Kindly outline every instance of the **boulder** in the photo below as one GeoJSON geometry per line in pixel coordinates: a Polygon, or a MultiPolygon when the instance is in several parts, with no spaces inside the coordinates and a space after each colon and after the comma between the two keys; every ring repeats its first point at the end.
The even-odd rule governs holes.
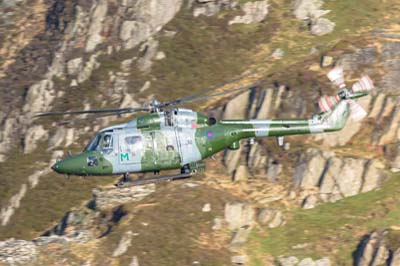
{"type": "Polygon", "coordinates": [[[213,223],[212,230],[220,230],[222,228],[223,220],[220,218],[214,218],[213,223]]]}
{"type": "Polygon", "coordinates": [[[271,228],[276,228],[284,224],[284,222],[283,215],[281,211],[276,211],[274,216],[270,222],[268,223],[268,227],[271,228]]]}
{"type": "Polygon", "coordinates": [[[242,16],[237,16],[230,21],[229,20],[229,25],[241,23],[245,24],[256,23],[263,21],[268,13],[268,6],[269,8],[268,0],[261,0],[263,1],[246,2],[241,8],[245,14],[242,16]]]}
{"type": "Polygon", "coordinates": [[[296,266],[298,264],[299,260],[297,257],[293,256],[288,256],[290,257],[278,257],[278,262],[280,266],[296,266]]]}
{"type": "Polygon", "coordinates": [[[231,262],[235,265],[245,265],[248,261],[248,259],[247,255],[235,255],[237,256],[232,256],[231,258],[231,262]]]}
{"type": "Polygon", "coordinates": [[[276,210],[268,208],[265,208],[261,209],[258,215],[257,220],[261,225],[267,225],[274,217],[276,213],[276,210]]]}
{"type": "Polygon", "coordinates": [[[304,199],[303,203],[302,208],[306,209],[310,209],[315,207],[317,204],[319,200],[319,199],[316,194],[312,194],[308,196],[304,199]]]}
{"type": "Polygon", "coordinates": [[[315,262],[310,258],[306,258],[302,260],[296,265],[299,266],[316,266],[315,262]]]}
{"type": "Polygon", "coordinates": [[[210,212],[211,210],[211,204],[209,203],[207,203],[203,206],[202,211],[203,212],[210,212]]]}
{"type": "Polygon", "coordinates": [[[325,18],[319,18],[317,19],[312,21],[311,26],[311,34],[320,36],[325,35],[331,33],[334,29],[336,25],[335,23],[325,18]]]}
{"type": "Polygon", "coordinates": [[[213,16],[220,12],[221,8],[223,8],[223,7],[219,1],[208,1],[204,2],[202,1],[197,1],[200,5],[195,6],[195,7],[193,10],[193,16],[196,17],[201,16],[199,15],[209,16],[213,16]]]}
{"type": "Polygon", "coordinates": [[[225,220],[228,224],[228,228],[231,230],[236,230],[244,226],[249,226],[253,225],[255,212],[253,208],[250,204],[236,202],[234,203],[226,203],[225,208],[225,220]]]}
{"type": "Polygon", "coordinates": [[[321,10],[322,4],[323,6],[323,1],[321,0],[295,0],[294,5],[294,14],[296,18],[304,20],[308,19],[312,19],[319,18],[329,13],[331,11],[327,10],[321,10]]]}
{"type": "Polygon", "coordinates": [[[330,266],[332,265],[330,259],[327,257],[323,257],[325,258],[322,258],[318,260],[315,261],[315,266],[330,266]]]}
{"type": "Polygon", "coordinates": [[[272,54],[271,53],[271,58],[277,60],[282,59],[283,55],[284,57],[284,52],[281,48],[277,48],[277,50],[276,48],[272,54]]]}
{"type": "Polygon", "coordinates": [[[321,62],[320,66],[323,68],[329,67],[332,66],[333,62],[333,57],[329,56],[324,56],[321,58],[321,62]]]}

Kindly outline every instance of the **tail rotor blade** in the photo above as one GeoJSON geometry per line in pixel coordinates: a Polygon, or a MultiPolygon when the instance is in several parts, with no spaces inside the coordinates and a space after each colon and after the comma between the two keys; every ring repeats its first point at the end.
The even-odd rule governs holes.
{"type": "Polygon", "coordinates": [[[367,116],[367,112],[357,103],[353,100],[349,100],[350,107],[351,113],[351,118],[355,121],[359,121],[366,117],[367,116]]]}
{"type": "Polygon", "coordinates": [[[371,78],[367,75],[366,75],[362,77],[354,84],[353,83],[352,90],[354,92],[366,92],[370,91],[374,88],[374,84],[371,78]]]}
{"type": "Polygon", "coordinates": [[[340,101],[340,97],[337,95],[335,96],[327,96],[321,97],[318,101],[318,105],[321,111],[323,112],[327,112],[333,110],[337,105],[340,101]]]}
{"type": "Polygon", "coordinates": [[[344,79],[343,68],[341,67],[334,67],[327,75],[327,76],[331,82],[332,82],[336,85],[340,87],[341,89],[345,87],[344,79]]]}

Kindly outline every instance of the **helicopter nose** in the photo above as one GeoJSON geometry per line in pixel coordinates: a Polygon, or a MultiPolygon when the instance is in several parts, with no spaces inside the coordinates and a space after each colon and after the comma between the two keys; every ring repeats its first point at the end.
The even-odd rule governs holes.
{"type": "Polygon", "coordinates": [[[60,162],[62,161],[59,161],[57,162],[51,166],[51,169],[56,172],[59,173],[60,173],[60,162]]]}

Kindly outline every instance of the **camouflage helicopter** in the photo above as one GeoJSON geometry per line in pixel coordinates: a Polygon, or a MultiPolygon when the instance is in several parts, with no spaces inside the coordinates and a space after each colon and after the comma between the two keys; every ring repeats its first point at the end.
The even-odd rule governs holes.
{"type": "Polygon", "coordinates": [[[344,81],[343,68],[337,67],[328,72],[328,78],[341,89],[336,96],[322,96],[318,102],[321,112],[308,119],[228,120],[217,120],[189,109],[175,108],[168,110],[164,108],[187,102],[191,102],[230,93],[249,89],[255,85],[249,86],[205,96],[194,95],[163,103],[153,101],[150,105],[137,108],[132,108],[55,112],[37,114],[38,117],[57,115],[99,114],[103,115],[118,115],[146,111],[150,113],[137,117],[129,122],[108,127],[99,131],[82,153],[57,161],[52,167],[55,172],[70,175],[124,175],[116,185],[121,186],[126,185],[129,181],[131,185],[140,184],[162,180],[172,180],[190,177],[197,172],[204,170],[205,166],[202,160],[224,149],[235,150],[239,148],[241,139],[248,138],[277,137],[279,145],[283,145],[283,136],[287,135],[319,133],[337,131],[343,128],[349,116],[356,120],[362,119],[367,113],[353,100],[366,95],[374,88],[373,82],[368,76],[364,76],[348,90],[344,81]],[[143,173],[154,172],[154,177],[131,180],[129,173],[143,173]],[[158,176],[161,170],[180,169],[180,173],[173,175],[158,176]]]}

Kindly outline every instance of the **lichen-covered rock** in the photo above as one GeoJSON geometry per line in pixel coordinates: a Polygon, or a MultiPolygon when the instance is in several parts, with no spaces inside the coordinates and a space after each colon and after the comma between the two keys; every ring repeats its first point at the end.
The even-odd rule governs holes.
{"type": "Polygon", "coordinates": [[[225,206],[225,220],[228,224],[228,228],[231,230],[235,230],[240,228],[241,227],[246,226],[250,226],[253,224],[254,220],[255,211],[251,205],[249,204],[244,203],[240,203],[236,202],[238,203],[227,203],[225,206]]]}
{"type": "Polygon", "coordinates": [[[93,190],[94,201],[96,209],[104,209],[111,208],[124,203],[129,202],[139,201],[155,191],[155,184],[149,184],[147,185],[135,186],[123,188],[106,190],[101,190],[99,189],[93,190]]]}
{"type": "Polygon", "coordinates": [[[294,186],[302,189],[301,205],[305,208],[312,208],[321,202],[334,202],[340,199],[379,188],[385,178],[384,165],[377,160],[369,160],[361,158],[342,157],[344,158],[337,157],[332,153],[322,152],[315,150],[309,150],[302,155],[298,164],[295,169],[293,178],[294,186]]]}
{"type": "Polygon", "coordinates": [[[95,50],[96,46],[102,42],[103,38],[101,34],[102,30],[102,25],[107,13],[108,7],[108,1],[106,0],[98,0],[96,6],[95,6],[91,15],[92,20],[87,34],[88,36],[85,49],[86,52],[92,52],[95,50]]]}
{"type": "Polygon", "coordinates": [[[386,247],[385,247],[383,239],[384,239],[386,232],[382,231],[383,232],[374,232],[370,235],[363,239],[358,248],[355,254],[354,259],[355,259],[354,264],[356,266],[385,265],[384,264],[388,259],[389,253],[386,247]]]}
{"type": "Polygon", "coordinates": [[[35,262],[37,257],[37,249],[35,245],[31,241],[19,240],[9,239],[11,240],[1,241],[0,244],[0,263],[6,263],[6,265],[27,265],[31,264],[35,262]]]}
{"type": "Polygon", "coordinates": [[[245,24],[256,23],[260,22],[265,19],[268,13],[268,6],[269,8],[268,0],[262,0],[264,1],[246,2],[241,8],[245,14],[242,16],[237,16],[230,21],[229,22],[230,25],[235,24],[241,23],[245,24]]]}
{"type": "Polygon", "coordinates": [[[334,29],[336,25],[335,23],[325,18],[319,18],[317,19],[312,21],[311,28],[311,34],[320,36],[325,35],[331,33],[334,29]]]}
{"type": "Polygon", "coordinates": [[[124,49],[130,49],[142,42],[146,40],[161,29],[164,25],[170,21],[180,9],[182,4],[182,0],[167,0],[169,1],[161,0],[140,0],[134,3],[132,20],[125,20],[122,24],[120,34],[120,38],[123,42],[124,49]]]}
{"type": "Polygon", "coordinates": [[[251,231],[251,227],[247,226],[246,226],[238,229],[233,235],[230,245],[231,249],[234,249],[239,247],[245,243],[247,241],[251,231]]]}
{"type": "Polygon", "coordinates": [[[321,10],[322,4],[323,6],[323,1],[321,0],[295,0],[294,5],[294,13],[297,18],[303,20],[308,19],[319,18],[329,13],[331,11],[327,10],[321,10]]]}

